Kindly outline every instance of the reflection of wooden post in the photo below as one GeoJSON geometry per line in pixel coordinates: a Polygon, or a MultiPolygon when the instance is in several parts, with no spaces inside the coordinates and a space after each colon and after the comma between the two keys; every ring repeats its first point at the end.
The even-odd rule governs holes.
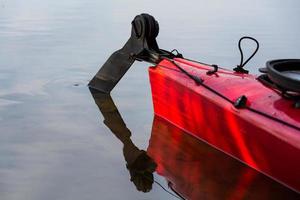
{"type": "Polygon", "coordinates": [[[144,150],[141,150],[137,147],[135,145],[130,138],[131,134],[130,130],[128,129],[119,112],[110,95],[92,90],[91,90],[94,100],[98,107],[104,118],[104,123],[111,131],[123,144],[123,153],[125,160],[127,164],[126,165],[129,171],[131,176],[131,180],[136,186],[139,191],[148,192],[152,189],[153,179],[153,173],[156,169],[156,165],[152,159],[147,154],[144,150]]]}

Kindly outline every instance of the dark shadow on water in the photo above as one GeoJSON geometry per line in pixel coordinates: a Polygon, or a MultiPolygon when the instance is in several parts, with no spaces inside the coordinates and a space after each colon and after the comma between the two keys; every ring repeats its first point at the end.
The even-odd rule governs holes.
{"type": "Polygon", "coordinates": [[[126,166],[129,171],[131,178],[130,180],[135,184],[137,191],[148,192],[152,189],[153,179],[153,173],[155,170],[157,165],[156,164],[151,157],[149,157],[146,151],[140,149],[132,142],[131,138],[131,133],[124,122],[119,112],[110,95],[98,92],[91,90],[94,100],[98,107],[104,118],[104,123],[111,131],[123,144],[123,154],[126,162],[126,166]]]}
{"type": "Polygon", "coordinates": [[[149,192],[152,188],[153,183],[155,182],[153,174],[155,171],[166,179],[170,188],[178,195],[186,199],[299,199],[300,195],[278,183],[227,155],[213,148],[207,144],[193,137],[170,123],[159,117],[155,116],[153,122],[151,136],[147,152],[138,148],[130,138],[131,134],[120,114],[110,95],[91,90],[91,93],[98,107],[104,118],[104,123],[111,131],[123,144],[123,153],[127,168],[130,174],[130,180],[135,184],[137,191],[149,192]]]}

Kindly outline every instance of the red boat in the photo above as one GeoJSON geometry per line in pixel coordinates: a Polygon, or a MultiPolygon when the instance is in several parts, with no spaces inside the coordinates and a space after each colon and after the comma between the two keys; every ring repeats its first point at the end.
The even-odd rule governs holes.
{"type": "Polygon", "coordinates": [[[174,59],[174,61],[192,75],[197,75],[203,79],[203,83],[199,86],[191,79],[180,71],[169,60],[164,60],[156,66],[149,69],[150,80],[155,114],[165,119],[196,137],[207,142],[217,148],[238,159],[257,170],[295,189],[300,192],[300,110],[295,108],[292,100],[284,98],[274,90],[265,86],[252,75],[236,73],[225,69],[219,69],[217,73],[210,75],[205,74],[211,69],[211,67],[181,59],[174,59]],[[243,95],[247,100],[243,107],[239,108],[234,104],[242,97],[243,95]]]}
{"type": "Polygon", "coordinates": [[[155,65],[149,68],[149,73],[155,114],[163,118],[192,135],[208,143],[218,149],[245,163],[255,169],[299,192],[300,188],[300,83],[300,60],[296,59],[275,60],[267,63],[267,67],[261,70],[264,74],[258,77],[250,74],[242,67],[252,58],[257,51],[259,46],[257,41],[250,37],[242,37],[238,43],[241,54],[241,63],[232,71],[221,68],[216,65],[210,65],[183,58],[181,54],[159,49],[155,39],[158,34],[158,23],[152,16],[145,14],[137,16],[132,23],[132,35],[123,48],[113,54],[100,70],[89,84],[90,87],[106,93],[110,92],[126,72],[135,60],[151,62],[155,65]],[[244,62],[241,45],[242,39],[253,39],[257,44],[257,48],[251,57],[244,62]]]}

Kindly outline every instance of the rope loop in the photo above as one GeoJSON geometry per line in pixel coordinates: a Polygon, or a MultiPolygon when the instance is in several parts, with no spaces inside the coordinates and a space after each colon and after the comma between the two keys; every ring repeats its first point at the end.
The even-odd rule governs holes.
{"type": "Polygon", "coordinates": [[[254,38],[249,36],[245,36],[241,38],[240,39],[238,43],[239,53],[240,51],[241,57],[240,63],[235,69],[234,67],[234,71],[242,73],[246,73],[250,72],[242,68],[254,57],[254,56],[257,52],[259,48],[259,42],[254,38]],[[244,56],[242,48],[241,49],[241,44],[243,40],[245,40],[246,39],[251,40],[255,42],[256,44],[256,48],[250,57],[244,62],[244,56]]]}

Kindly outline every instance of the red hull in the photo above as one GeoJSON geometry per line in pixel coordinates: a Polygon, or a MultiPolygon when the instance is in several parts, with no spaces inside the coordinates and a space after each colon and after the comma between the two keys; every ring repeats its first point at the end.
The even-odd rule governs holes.
{"type": "Polygon", "coordinates": [[[201,77],[204,81],[204,85],[196,85],[194,81],[178,70],[173,64],[164,59],[158,66],[149,68],[150,80],[155,114],[161,117],[221,150],[242,161],[248,165],[258,170],[300,192],[300,110],[293,108],[293,102],[282,98],[281,96],[271,89],[266,87],[256,80],[255,76],[234,73],[230,71],[221,69],[214,75],[206,75],[206,72],[212,68],[203,65],[187,61],[183,59],[175,59],[177,64],[193,75],[201,77]],[[233,106],[232,102],[236,101],[242,94],[248,98],[247,108],[242,109],[238,109],[233,106]]]}

